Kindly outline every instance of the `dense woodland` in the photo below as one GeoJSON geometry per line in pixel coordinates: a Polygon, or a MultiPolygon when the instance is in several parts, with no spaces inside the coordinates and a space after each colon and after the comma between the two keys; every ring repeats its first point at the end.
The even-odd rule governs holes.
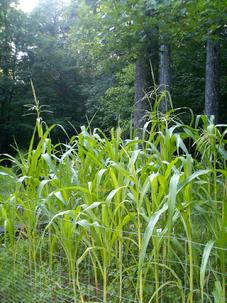
{"type": "MultiPolygon", "coordinates": [[[[35,119],[28,105],[33,103],[33,95],[31,85],[32,79],[39,101],[44,107],[43,117],[48,124],[57,123],[63,125],[68,132],[72,133],[82,125],[88,123],[93,127],[100,127],[107,133],[112,127],[120,125],[127,134],[133,121],[134,127],[139,128],[143,125],[144,112],[152,106],[152,93],[143,99],[145,93],[156,91],[166,91],[166,97],[170,92],[174,107],[190,107],[195,114],[215,115],[216,121],[223,123],[227,120],[227,73],[227,38],[227,0],[209,0],[73,0],[67,5],[59,0],[41,0],[38,6],[30,13],[26,14],[19,9],[18,0],[0,0],[0,152],[12,152],[11,145],[16,143],[24,149],[31,135],[35,119]]],[[[55,133],[56,140],[64,138],[64,133],[55,133]]],[[[163,101],[162,111],[167,110],[163,101]]]]}
{"type": "Polygon", "coordinates": [[[226,303],[227,283],[227,119],[227,0],[72,0],[67,4],[62,0],[42,0],[31,13],[26,14],[19,9],[19,0],[0,0],[0,251],[0,303],[7,303],[191,303],[226,303]]]}

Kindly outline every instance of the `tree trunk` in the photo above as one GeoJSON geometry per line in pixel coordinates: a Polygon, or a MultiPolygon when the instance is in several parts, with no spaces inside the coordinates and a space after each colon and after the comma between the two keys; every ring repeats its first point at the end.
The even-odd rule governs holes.
{"type": "Polygon", "coordinates": [[[148,107],[148,101],[145,97],[146,91],[148,87],[148,65],[146,56],[142,51],[141,53],[137,60],[136,64],[135,85],[135,91],[134,104],[135,102],[134,111],[134,127],[135,129],[139,129],[143,127],[145,121],[144,116],[148,107]]]}
{"type": "Polygon", "coordinates": [[[213,115],[214,116],[216,121],[217,121],[218,115],[218,108],[219,86],[219,71],[220,49],[220,44],[217,42],[215,42],[210,39],[207,40],[207,45],[206,50],[207,48],[206,59],[206,73],[205,94],[205,115],[209,116],[209,117],[213,115]]]}
{"type": "MultiPolygon", "coordinates": [[[[159,66],[159,81],[160,93],[165,92],[167,93],[170,92],[170,49],[169,45],[165,44],[161,44],[160,49],[160,56],[159,61],[160,59],[159,66]]],[[[168,106],[168,96],[167,96],[161,101],[160,108],[161,112],[165,113],[168,106]]]]}

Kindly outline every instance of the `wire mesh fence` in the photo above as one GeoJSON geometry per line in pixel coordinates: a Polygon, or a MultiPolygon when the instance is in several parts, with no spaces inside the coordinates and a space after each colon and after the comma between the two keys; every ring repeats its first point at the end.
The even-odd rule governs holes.
{"type": "MultiPolygon", "coordinates": [[[[6,232],[2,239],[0,261],[0,303],[59,303],[92,302],[125,303],[130,302],[139,303],[158,302],[162,303],[175,302],[188,302],[191,290],[190,279],[193,274],[193,302],[209,302],[214,302],[215,295],[218,290],[217,282],[226,279],[227,272],[221,271],[217,256],[221,253],[226,253],[227,249],[213,246],[206,264],[203,286],[201,281],[202,256],[196,257],[191,263],[187,245],[191,245],[193,251],[203,254],[206,244],[184,238],[177,235],[162,235],[158,229],[152,237],[148,246],[148,253],[142,266],[140,266],[140,253],[137,242],[139,234],[130,228],[122,231],[119,240],[106,255],[109,259],[105,269],[102,252],[105,248],[96,247],[93,241],[93,246],[86,246],[86,242],[78,241],[79,248],[77,245],[78,232],[76,228],[69,238],[60,235],[53,240],[50,228],[43,228],[33,239],[34,243],[21,231],[15,239],[15,244],[11,245],[6,232]],[[158,250],[158,254],[154,254],[154,242],[163,239],[158,250]],[[69,252],[63,241],[73,241],[74,245],[69,252]],[[143,290],[143,302],[140,298],[140,286],[143,290]],[[181,250],[176,249],[180,242],[181,250]],[[165,245],[168,241],[168,253],[165,245]],[[201,301],[201,291],[203,291],[203,297],[201,301]]],[[[116,234],[117,229],[97,224],[96,229],[116,234]]],[[[218,295],[221,302],[227,302],[226,298],[222,297],[221,289],[218,295]]],[[[72,223],[72,221],[60,218],[61,223],[72,223]]],[[[87,228],[88,238],[91,231],[87,228]]],[[[140,236],[144,236],[145,233],[141,231],[140,236]]]]}

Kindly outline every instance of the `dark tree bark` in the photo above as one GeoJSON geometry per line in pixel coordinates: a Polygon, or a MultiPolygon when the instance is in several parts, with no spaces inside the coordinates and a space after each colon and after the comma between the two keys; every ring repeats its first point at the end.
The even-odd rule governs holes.
{"type": "Polygon", "coordinates": [[[216,122],[218,118],[218,108],[219,86],[219,72],[220,50],[220,44],[217,42],[215,42],[208,38],[207,42],[206,51],[207,49],[206,56],[206,73],[205,94],[205,115],[209,116],[214,115],[216,122]]]}
{"type": "Polygon", "coordinates": [[[8,134],[5,130],[5,124],[9,121],[7,121],[9,113],[8,103],[9,83],[9,56],[11,49],[10,49],[8,28],[8,19],[7,21],[8,5],[9,5],[8,1],[3,2],[2,11],[2,22],[4,30],[3,30],[1,43],[2,43],[1,53],[0,60],[0,70],[2,70],[1,83],[2,87],[1,88],[0,102],[1,106],[0,117],[0,122],[1,126],[0,133],[1,140],[0,145],[0,153],[4,152],[5,149],[6,151],[6,146],[8,142],[8,134]]]}
{"type": "MultiPolygon", "coordinates": [[[[166,44],[161,44],[160,48],[159,69],[159,81],[160,93],[166,91],[167,93],[170,92],[170,46],[166,44]]],[[[161,101],[160,108],[161,112],[165,113],[167,108],[168,102],[168,96],[161,101]]]]}
{"type": "Polygon", "coordinates": [[[149,67],[148,60],[145,53],[142,50],[140,54],[138,57],[136,64],[135,86],[135,91],[134,104],[135,102],[134,110],[135,108],[134,115],[134,127],[135,129],[139,129],[143,127],[144,125],[144,116],[148,107],[148,101],[145,97],[148,86],[149,67]]]}

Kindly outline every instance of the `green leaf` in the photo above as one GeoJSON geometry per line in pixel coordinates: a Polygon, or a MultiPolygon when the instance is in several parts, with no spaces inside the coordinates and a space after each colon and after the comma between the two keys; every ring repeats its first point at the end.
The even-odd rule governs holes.
{"type": "Polygon", "coordinates": [[[215,242],[210,240],[206,245],[203,252],[202,261],[200,269],[200,286],[202,302],[203,302],[204,293],[203,292],[205,281],[205,274],[207,265],[211,251],[215,242]]]}
{"type": "Polygon", "coordinates": [[[141,269],[145,258],[148,245],[152,237],[155,226],[160,218],[161,215],[168,209],[168,205],[166,204],[164,204],[164,205],[161,209],[156,212],[150,217],[149,222],[146,228],[144,235],[142,244],[142,248],[139,255],[139,269],[141,269]]]}

